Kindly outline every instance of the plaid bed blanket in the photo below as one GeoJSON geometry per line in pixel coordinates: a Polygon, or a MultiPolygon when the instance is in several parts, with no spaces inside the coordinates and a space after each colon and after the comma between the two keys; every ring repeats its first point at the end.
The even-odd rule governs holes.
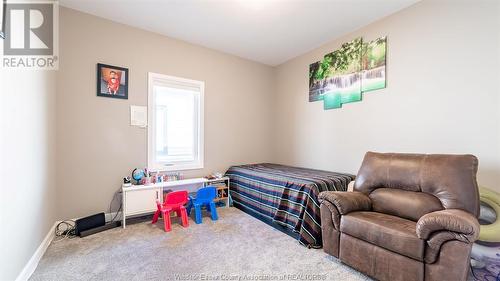
{"type": "Polygon", "coordinates": [[[263,163],[230,167],[226,173],[230,180],[230,194],[234,205],[268,219],[289,229],[299,234],[299,242],[304,245],[317,248],[322,246],[321,232],[320,205],[318,201],[318,194],[323,191],[346,191],[348,185],[355,177],[354,175],[280,165],[276,164],[263,163]]]}

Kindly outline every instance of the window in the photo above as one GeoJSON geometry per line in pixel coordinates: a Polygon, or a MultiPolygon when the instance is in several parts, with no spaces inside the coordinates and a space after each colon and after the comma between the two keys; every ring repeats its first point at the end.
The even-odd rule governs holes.
{"type": "Polygon", "coordinates": [[[152,73],[149,73],[148,82],[148,166],[150,170],[161,171],[196,169],[203,168],[203,104],[204,82],[152,73]]]}

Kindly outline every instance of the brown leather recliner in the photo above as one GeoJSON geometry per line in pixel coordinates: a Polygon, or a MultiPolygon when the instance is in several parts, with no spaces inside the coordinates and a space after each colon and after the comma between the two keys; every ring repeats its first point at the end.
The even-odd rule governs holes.
{"type": "Polygon", "coordinates": [[[476,177],[478,162],[476,157],[471,155],[434,155],[381,153],[367,152],[355,182],[353,192],[335,192],[329,191],[320,193],[323,246],[325,252],[338,258],[343,262],[372,277],[381,280],[466,280],[469,266],[472,243],[477,239],[479,232],[479,197],[476,177]]]}

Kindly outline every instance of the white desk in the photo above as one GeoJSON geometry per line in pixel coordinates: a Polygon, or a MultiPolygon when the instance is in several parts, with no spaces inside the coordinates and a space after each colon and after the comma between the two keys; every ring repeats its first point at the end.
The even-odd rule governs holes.
{"type": "Polygon", "coordinates": [[[130,186],[122,185],[122,225],[124,229],[126,226],[126,218],[131,216],[151,213],[156,211],[156,199],[163,203],[163,190],[166,189],[178,190],[183,189],[188,186],[196,186],[196,189],[220,182],[224,182],[227,187],[227,197],[217,198],[218,201],[226,201],[226,207],[230,207],[229,181],[231,180],[227,177],[223,177],[218,179],[209,180],[205,178],[197,178],[163,182],[146,185],[132,185],[130,186]]]}

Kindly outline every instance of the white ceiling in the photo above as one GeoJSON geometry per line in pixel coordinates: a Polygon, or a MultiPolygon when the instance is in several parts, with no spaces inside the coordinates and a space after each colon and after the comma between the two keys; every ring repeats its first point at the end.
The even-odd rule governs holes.
{"type": "Polygon", "coordinates": [[[61,5],[125,24],[137,27],[255,61],[274,66],[282,63],[332,40],[366,25],[413,4],[420,0],[60,0],[61,5]]]}

